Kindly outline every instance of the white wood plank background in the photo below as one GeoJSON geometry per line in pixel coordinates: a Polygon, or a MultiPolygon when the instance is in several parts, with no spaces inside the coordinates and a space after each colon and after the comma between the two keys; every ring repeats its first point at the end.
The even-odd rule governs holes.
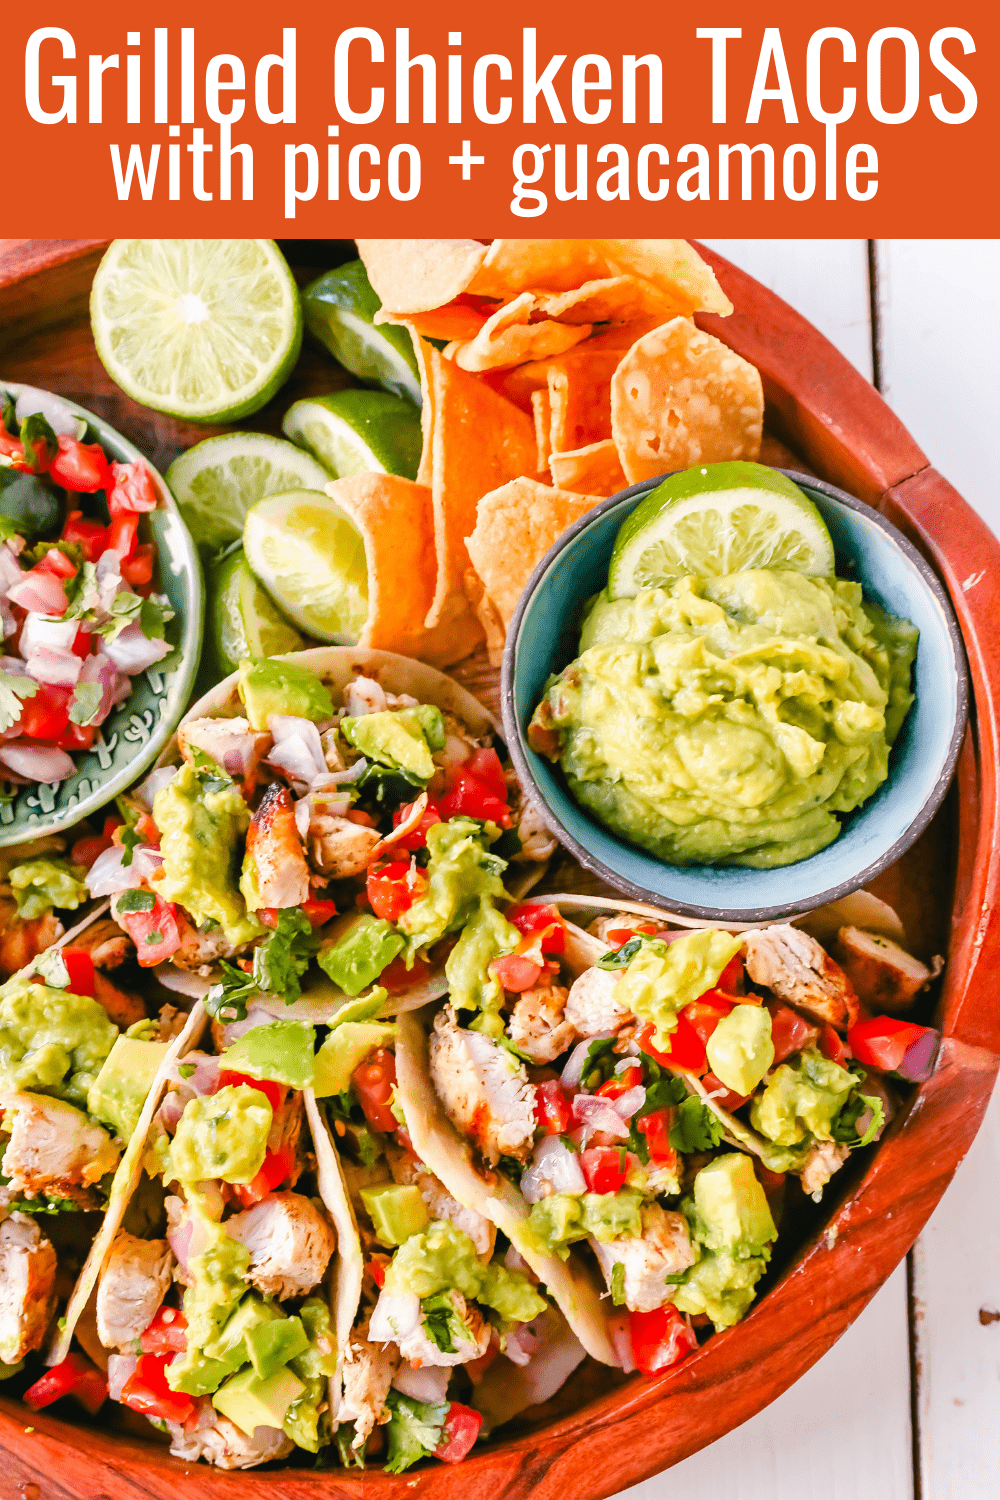
{"type": "MultiPolygon", "coordinates": [[[[1000,1495],[1000,1322],[988,1319],[1000,1306],[1000,1093],[996,1094],[980,1135],[909,1259],[914,1296],[908,1297],[906,1268],[901,1265],[846,1335],[798,1384],[750,1422],[670,1471],[623,1493],[621,1500],[853,1500],[997,1500],[1000,1495]],[[911,1431],[910,1334],[916,1351],[916,1437],[911,1431]]],[[[1000,402],[1000,252],[997,242],[883,241],[874,245],[881,385],[885,395],[934,463],[1000,533],[1000,495],[993,458],[1000,402]]],[[[709,241],[807,316],[870,379],[874,370],[867,241],[709,241]]]]}

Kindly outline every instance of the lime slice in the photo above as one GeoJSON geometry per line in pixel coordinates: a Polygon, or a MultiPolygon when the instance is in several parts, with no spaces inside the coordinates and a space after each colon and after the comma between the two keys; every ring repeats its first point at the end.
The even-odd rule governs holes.
{"type": "Polygon", "coordinates": [[[330,395],[297,401],[288,410],[282,424],[286,436],[312,453],[338,478],[362,472],[385,472],[415,480],[421,457],[422,441],[419,411],[405,399],[382,392],[363,390],[343,390],[330,395]]]}
{"type": "Polygon", "coordinates": [[[210,575],[210,629],[220,677],[234,671],[245,656],[266,657],[301,650],[307,645],[305,639],[287,620],[255,578],[240,547],[226,558],[210,575]]]}
{"type": "Polygon", "coordinates": [[[639,504],[620,529],[612,555],[608,585],[611,598],[633,597],[642,589],[668,585],[675,578],[686,575],[715,576],[757,568],[784,568],[815,576],[832,575],[835,563],[832,540],[818,509],[794,483],[779,472],[751,462],[730,462],[693,468],[668,477],[639,504]]]}
{"type": "Polygon", "coordinates": [[[262,498],[296,489],[321,489],[331,477],[321,464],[293,444],[265,434],[239,432],[208,438],[180,455],[169,468],[165,477],[196,543],[210,551],[241,537],[247,511],[262,498]]]}
{"type": "Polygon", "coordinates": [[[302,294],[303,310],[306,326],[343,367],[365,382],[381,386],[389,392],[409,399],[419,407],[421,403],[421,388],[416,358],[408,329],[392,325],[374,325],[373,320],[382,305],[369,281],[363,262],[359,259],[331,270],[306,287],[302,294]]]}
{"type": "Polygon", "coordinates": [[[97,269],[91,293],[91,325],[98,354],[112,379],[137,402],[181,419],[202,422],[232,421],[259,410],[288,378],[302,345],[302,316],[298,292],[287,264],[273,240],[114,240],[97,269]]]}
{"type": "Polygon", "coordinates": [[[363,539],[345,512],[326,494],[302,491],[264,499],[249,511],[244,530],[244,548],[251,570],[283,612],[306,633],[322,641],[337,644],[355,644],[368,614],[368,573],[363,539]]]}

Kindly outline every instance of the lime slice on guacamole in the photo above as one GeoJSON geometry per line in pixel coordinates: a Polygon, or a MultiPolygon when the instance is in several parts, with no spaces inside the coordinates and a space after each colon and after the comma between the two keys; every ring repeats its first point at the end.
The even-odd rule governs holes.
{"type": "Polygon", "coordinates": [[[775,470],[757,464],[739,461],[694,467],[667,478],[638,505],[618,532],[609,570],[608,590],[611,598],[634,597],[643,589],[665,586],[684,575],[717,576],[758,568],[783,568],[815,576],[832,576],[835,564],[833,542],[819,511],[794,482],[775,470]]]}
{"type": "Polygon", "coordinates": [[[373,320],[382,305],[369,281],[363,262],[359,259],[329,271],[306,287],[301,296],[306,326],[343,367],[365,383],[376,385],[393,394],[407,398],[419,408],[421,401],[421,385],[411,337],[407,329],[393,325],[375,325],[373,320]]]}
{"type": "Polygon", "coordinates": [[[211,572],[209,579],[210,597],[210,625],[220,678],[237,669],[239,662],[248,656],[258,658],[283,654],[303,649],[307,644],[302,635],[288,621],[253,575],[242,548],[238,548],[211,572]]]}
{"type": "Polygon", "coordinates": [[[367,390],[342,390],[326,396],[305,399],[295,402],[286,413],[282,426],[287,437],[310,452],[338,478],[364,472],[383,472],[414,480],[420,463],[422,440],[419,410],[408,400],[385,393],[367,390]]]}
{"type": "Polygon", "coordinates": [[[251,570],[283,613],[306,633],[324,642],[349,645],[356,643],[368,614],[368,571],[363,539],[351,519],[331,498],[322,493],[300,491],[264,499],[249,511],[244,530],[244,550],[251,570]]]}
{"type": "Polygon", "coordinates": [[[195,542],[205,551],[213,551],[241,537],[247,511],[262,498],[296,489],[321,490],[331,476],[315,458],[290,442],[266,434],[240,431],[209,438],[183,452],[171,465],[165,477],[195,542]]]}

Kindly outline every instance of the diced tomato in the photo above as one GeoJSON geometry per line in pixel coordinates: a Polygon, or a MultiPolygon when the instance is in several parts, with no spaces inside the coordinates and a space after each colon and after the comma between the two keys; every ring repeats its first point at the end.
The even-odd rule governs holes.
{"type": "Polygon", "coordinates": [[[73,694],[73,689],[50,684],[39,683],[34,695],[22,701],[21,717],[18,726],[20,734],[26,738],[49,741],[55,741],[67,727],[73,694]]]}
{"type": "Polygon", "coordinates": [[[154,819],[150,814],[144,812],[139,814],[135,825],[136,831],[146,844],[157,848],[160,843],[160,834],[154,819]]]}
{"type": "Polygon", "coordinates": [[[815,1046],[820,1036],[820,1028],[809,1022],[789,1007],[774,999],[766,1001],[766,1007],[771,1017],[771,1034],[775,1052],[774,1065],[778,1064],[794,1053],[815,1046]]]}
{"type": "Polygon", "coordinates": [[[504,913],[504,918],[524,936],[542,932],[541,952],[548,954],[565,952],[565,923],[555,906],[519,903],[507,908],[504,913]]]}
{"type": "Polygon", "coordinates": [[[302,909],[314,929],[323,926],[337,914],[337,908],[333,901],[312,898],[308,898],[302,905],[302,909]]]}
{"type": "Polygon", "coordinates": [[[483,1419],[481,1413],[461,1404],[451,1402],[443,1425],[441,1441],[434,1451],[437,1458],[449,1464],[456,1464],[464,1460],[476,1441],[483,1419]]]}
{"type": "Polygon", "coordinates": [[[278,920],[281,908],[259,908],[255,914],[260,921],[266,926],[273,929],[277,927],[278,920]]]}
{"type": "Polygon", "coordinates": [[[140,1336],[140,1348],[144,1354],[184,1353],[187,1347],[187,1321],[183,1312],[175,1307],[161,1306],[146,1329],[140,1336]]]}
{"type": "Polygon", "coordinates": [[[685,1005],[680,1013],[679,1019],[685,1022],[697,1036],[704,1047],[721,1020],[735,1008],[737,1000],[728,998],[712,990],[698,1000],[685,1005]]]}
{"type": "MultiPolygon", "coordinates": [[[[395,847],[412,852],[426,847],[426,836],[429,828],[442,821],[437,804],[433,799],[429,799],[420,821],[414,829],[402,838],[395,841],[395,847]]],[[[399,827],[411,813],[414,804],[410,803],[400,807],[393,813],[393,828],[399,827]]]]}
{"type": "Polygon", "coordinates": [[[675,1167],[677,1159],[676,1153],[669,1140],[670,1129],[673,1122],[673,1109],[664,1108],[641,1117],[635,1122],[637,1131],[645,1135],[649,1157],[655,1163],[675,1167]]]}
{"type": "Polygon", "coordinates": [[[96,1415],[108,1394],[108,1384],[106,1375],[80,1354],[72,1352],[64,1361],[50,1369],[24,1393],[23,1400],[35,1413],[67,1395],[74,1397],[90,1415],[96,1415]]]}
{"type": "Polygon", "coordinates": [[[597,1089],[597,1094],[613,1100],[622,1097],[629,1089],[641,1085],[642,1079],[642,1072],[640,1064],[625,1069],[615,1075],[597,1089]]]}
{"type": "MultiPolygon", "coordinates": [[[[268,1150],[259,1171],[249,1184],[233,1184],[230,1191],[245,1209],[262,1201],[271,1193],[283,1185],[293,1175],[295,1164],[294,1149],[286,1144],[276,1151],[268,1150]]],[[[246,1079],[249,1084],[254,1080],[246,1079]]]]}
{"type": "Polygon", "coordinates": [[[755,1176],[762,1186],[769,1201],[778,1198],[784,1191],[787,1174],[770,1171],[756,1156],[752,1158],[755,1176]]]}
{"type": "Polygon", "coordinates": [[[497,978],[507,992],[522,993],[536,986],[543,971],[543,965],[515,952],[490,961],[489,972],[497,978]]]}
{"type": "Polygon", "coordinates": [[[494,751],[480,751],[456,771],[451,787],[438,803],[441,819],[446,820],[460,815],[483,821],[493,821],[505,829],[511,826],[505,783],[502,796],[498,790],[491,763],[478,762],[480,756],[492,756],[499,769],[499,761],[494,751]],[[476,774],[472,767],[478,763],[483,765],[489,779],[476,774]]]}
{"type": "Polygon", "coordinates": [[[150,967],[170,957],[180,945],[180,933],[177,918],[177,908],[156,895],[154,905],[150,911],[136,911],[119,913],[119,918],[135,945],[138,961],[141,966],[150,967]]]}
{"type": "Polygon", "coordinates": [[[190,1395],[173,1391],[168,1385],[165,1372],[168,1365],[177,1357],[175,1353],[144,1353],[139,1358],[136,1369],[125,1383],[120,1398],[122,1404],[147,1416],[181,1423],[194,1409],[190,1395]]]}
{"type": "Polygon", "coordinates": [[[69,976],[68,988],[71,993],[93,998],[95,993],[95,972],[92,957],[89,951],[71,947],[62,949],[62,958],[69,976]]]}
{"type": "Polygon", "coordinates": [[[477,1385],[482,1379],[485,1373],[500,1352],[498,1343],[491,1341],[483,1355],[462,1366],[463,1370],[467,1373],[473,1384],[477,1385]]]}
{"type": "Polygon", "coordinates": [[[535,1095],[535,1118],[538,1125],[546,1135],[556,1135],[568,1133],[572,1126],[572,1102],[563,1089],[559,1079],[549,1079],[536,1086],[535,1095]]]}
{"type": "Polygon", "coordinates": [[[407,862],[395,861],[369,871],[366,883],[366,895],[376,916],[389,921],[395,921],[409,909],[426,884],[426,877],[418,870],[411,877],[411,867],[407,862]]]}
{"type": "Polygon", "coordinates": [[[146,586],[152,583],[156,553],[153,544],[138,544],[131,556],[122,559],[120,569],[122,577],[133,589],[146,586]]]}
{"type": "Polygon", "coordinates": [[[505,803],[508,799],[508,788],[499,757],[494,748],[479,749],[463,764],[463,768],[486,785],[493,794],[505,803]]]}
{"type": "Polygon", "coordinates": [[[96,562],[108,545],[107,528],[98,521],[84,518],[81,511],[71,511],[63,527],[62,540],[80,546],[86,561],[96,562]]]}
{"type": "Polygon", "coordinates": [[[398,1123],[390,1107],[396,1076],[394,1055],[383,1048],[378,1048],[352,1073],[352,1081],[367,1122],[375,1132],[390,1133],[395,1131],[398,1123]]]}
{"type": "Polygon", "coordinates": [[[8,433],[4,425],[0,421],[0,455],[18,460],[23,459],[23,447],[19,440],[8,433]]]}
{"type": "Polygon", "coordinates": [[[51,459],[48,471],[51,478],[58,484],[71,491],[81,493],[91,493],[108,488],[109,481],[109,467],[107,458],[99,444],[85,444],[61,433],[58,438],[58,451],[51,459]]]}
{"type": "Polygon", "coordinates": [[[366,1263],[366,1268],[370,1273],[377,1287],[381,1289],[384,1284],[387,1266],[387,1262],[384,1258],[373,1256],[373,1258],[366,1263]]]}
{"type": "Polygon", "coordinates": [[[110,465],[111,486],[108,493],[108,503],[112,518],[126,513],[150,512],[156,508],[157,496],[151,474],[143,459],[127,464],[115,462],[110,465]]]}
{"type": "Polygon", "coordinates": [[[737,954],[729,963],[722,972],[717,983],[717,989],[730,994],[743,995],[745,988],[744,963],[741,955],[737,954]]]}
{"type": "Polygon", "coordinates": [[[707,1070],[707,1061],[704,1044],[681,1012],[676,1029],[669,1034],[669,1050],[661,1050],[653,1045],[652,1040],[655,1028],[650,1024],[642,1028],[637,1037],[640,1049],[660,1063],[672,1069],[700,1074],[707,1070]]]}
{"type": "Polygon", "coordinates": [[[606,935],[606,942],[614,948],[620,947],[639,935],[654,936],[659,930],[653,923],[637,923],[630,927],[611,929],[606,935]]]}
{"type": "Polygon", "coordinates": [[[382,970],[377,979],[377,984],[386,989],[389,994],[396,994],[408,990],[427,979],[431,967],[419,959],[414,959],[412,967],[407,970],[404,958],[400,956],[394,959],[382,970]]]}
{"type": "Polygon", "coordinates": [[[616,1193],[623,1186],[626,1174],[626,1153],[624,1148],[594,1147],[579,1153],[579,1161],[589,1191],[598,1194],[616,1193]]]}
{"type": "Polygon", "coordinates": [[[729,1089],[712,1073],[708,1072],[703,1077],[702,1081],[707,1091],[712,1094],[716,1102],[724,1108],[730,1111],[734,1111],[746,1104],[748,1096],[741,1096],[729,1089]]]}
{"type": "Polygon", "coordinates": [[[137,545],[138,515],[133,513],[122,513],[113,516],[107,531],[107,550],[117,552],[121,558],[129,558],[134,552],[137,545]]]}
{"type": "Polygon", "coordinates": [[[81,625],[76,634],[71,646],[71,652],[83,659],[90,655],[94,639],[93,634],[81,625]]]}
{"type": "Polygon", "coordinates": [[[70,558],[57,547],[53,546],[44,553],[36,565],[32,572],[45,572],[62,579],[68,579],[76,576],[77,570],[76,566],[70,558]]]}
{"type": "Polygon", "coordinates": [[[887,1016],[879,1016],[858,1022],[848,1033],[848,1039],[854,1056],[863,1066],[870,1066],[886,1072],[893,1072],[899,1067],[910,1046],[926,1034],[928,1028],[887,1016]]]}
{"type": "Polygon", "coordinates": [[[375,818],[363,810],[359,809],[351,809],[346,814],[347,820],[361,826],[372,828],[377,828],[377,822],[375,818]]]}
{"type": "Polygon", "coordinates": [[[70,856],[73,863],[83,865],[88,871],[99,855],[113,846],[113,841],[110,837],[106,838],[102,835],[94,835],[82,838],[76,841],[72,847],[70,856]]]}
{"type": "Polygon", "coordinates": [[[96,738],[97,727],[92,725],[79,725],[69,722],[60,735],[55,738],[53,742],[56,748],[64,749],[71,752],[91,749],[96,738]]]}
{"type": "Polygon", "coordinates": [[[650,1375],[658,1374],[680,1362],[697,1347],[697,1339],[689,1323],[672,1304],[647,1312],[631,1312],[629,1320],[632,1349],[636,1365],[643,1374],[650,1375]]]}
{"type": "Polygon", "coordinates": [[[850,1048],[830,1024],[825,1024],[820,1034],[818,1045],[823,1056],[841,1066],[847,1067],[851,1056],[850,1048]]]}

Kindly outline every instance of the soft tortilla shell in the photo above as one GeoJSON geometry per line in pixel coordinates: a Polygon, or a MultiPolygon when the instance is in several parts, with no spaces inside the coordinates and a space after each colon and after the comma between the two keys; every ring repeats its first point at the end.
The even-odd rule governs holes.
{"type": "Polygon", "coordinates": [[[342,1373],[345,1354],[360,1304],[364,1269],[364,1260],[359,1232],[337,1152],[323,1114],[311,1088],[302,1092],[315,1151],[319,1195],[337,1230],[337,1247],[331,1281],[331,1302],[333,1307],[337,1362],[335,1375],[331,1379],[331,1412],[335,1421],[342,1397],[342,1373]]]}

